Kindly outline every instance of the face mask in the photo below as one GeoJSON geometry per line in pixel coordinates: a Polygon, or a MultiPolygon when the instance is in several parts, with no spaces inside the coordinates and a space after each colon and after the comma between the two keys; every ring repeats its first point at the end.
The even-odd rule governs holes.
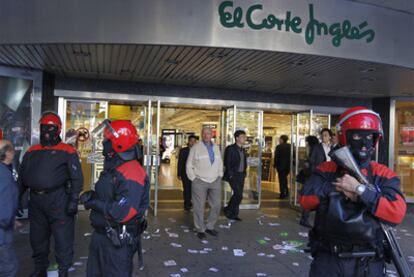
{"type": "Polygon", "coordinates": [[[114,153],[113,149],[112,148],[112,144],[110,140],[104,140],[103,143],[103,149],[102,154],[106,157],[104,158],[109,159],[113,157],[114,153]]]}
{"type": "Polygon", "coordinates": [[[356,131],[354,132],[350,132],[348,139],[348,142],[350,146],[353,156],[361,163],[370,160],[373,153],[374,153],[375,147],[374,149],[374,144],[375,134],[370,131],[356,131]]]}
{"type": "Polygon", "coordinates": [[[54,125],[43,125],[43,123],[40,127],[40,140],[42,145],[45,146],[50,146],[58,144],[60,141],[60,139],[58,131],[58,127],[54,125]]]}

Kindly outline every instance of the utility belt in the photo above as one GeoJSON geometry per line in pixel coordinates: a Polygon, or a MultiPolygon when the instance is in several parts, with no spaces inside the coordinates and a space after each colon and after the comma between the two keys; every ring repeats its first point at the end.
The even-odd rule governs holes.
{"type": "Polygon", "coordinates": [[[120,248],[125,245],[136,245],[139,240],[139,236],[144,232],[147,227],[147,220],[144,218],[140,218],[130,221],[127,225],[121,224],[109,224],[104,227],[93,227],[97,233],[105,235],[111,242],[115,248],[120,248]]]}
{"type": "Polygon", "coordinates": [[[315,237],[311,231],[309,235],[310,240],[309,244],[310,248],[305,252],[310,252],[313,257],[316,257],[317,252],[322,251],[327,252],[331,254],[340,258],[361,258],[384,259],[385,255],[384,247],[381,241],[369,243],[359,244],[348,243],[340,242],[336,242],[330,241],[315,237]]]}
{"type": "Polygon", "coordinates": [[[61,186],[57,186],[49,189],[36,189],[30,188],[30,192],[38,195],[44,195],[49,194],[51,193],[59,190],[65,188],[65,186],[63,185],[59,185],[61,186]]]}
{"type": "Polygon", "coordinates": [[[30,188],[30,192],[31,192],[38,195],[42,195],[49,194],[53,192],[57,191],[61,189],[65,189],[65,193],[68,194],[72,194],[73,190],[72,183],[69,181],[63,184],[56,186],[52,188],[44,189],[38,189],[30,188]]]}

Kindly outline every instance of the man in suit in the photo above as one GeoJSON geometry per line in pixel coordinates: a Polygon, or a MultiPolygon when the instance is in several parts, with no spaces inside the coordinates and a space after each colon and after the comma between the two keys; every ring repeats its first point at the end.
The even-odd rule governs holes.
{"type": "Polygon", "coordinates": [[[230,219],[241,221],[239,217],[239,206],[241,202],[243,197],[244,181],[246,174],[247,163],[247,159],[245,151],[243,147],[245,143],[246,139],[246,132],[242,130],[238,130],[234,133],[235,143],[231,145],[226,147],[224,158],[224,164],[225,168],[224,179],[229,182],[231,187],[233,191],[233,194],[228,204],[224,209],[225,216],[230,219]]]}
{"type": "Polygon", "coordinates": [[[192,206],[191,197],[192,197],[191,188],[191,182],[188,177],[186,171],[186,163],[190,152],[190,148],[197,142],[197,137],[193,135],[189,135],[188,140],[187,147],[182,148],[179,153],[178,163],[177,168],[177,177],[182,181],[183,187],[184,208],[186,211],[190,211],[192,206]]]}
{"type": "Polygon", "coordinates": [[[278,172],[278,176],[280,189],[280,199],[285,199],[288,195],[288,183],[287,176],[289,175],[290,169],[291,147],[290,143],[287,143],[289,139],[287,135],[282,135],[279,139],[279,145],[276,147],[274,161],[274,166],[278,172]]]}
{"type": "Polygon", "coordinates": [[[320,134],[322,141],[322,142],[315,147],[312,152],[310,158],[310,164],[312,172],[322,163],[331,160],[329,153],[332,149],[331,138],[332,140],[332,132],[329,128],[325,128],[321,130],[320,134]]]}

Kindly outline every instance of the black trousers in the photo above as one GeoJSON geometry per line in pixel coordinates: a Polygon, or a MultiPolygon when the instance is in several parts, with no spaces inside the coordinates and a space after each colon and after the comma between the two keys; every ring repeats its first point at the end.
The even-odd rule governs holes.
{"type": "Polygon", "coordinates": [[[49,267],[49,262],[48,258],[50,250],[50,238],[52,234],[55,242],[55,257],[60,271],[66,271],[72,266],[74,251],[73,252],[74,239],[74,216],[67,216],[66,209],[69,197],[65,192],[64,186],[63,188],[50,193],[41,195],[33,193],[30,194],[29,211],[30,233],[30,241],[33,252],[33,256],[36,270],[45,270],[49,267]]]}
{"type": "Polygon", "coordinates": [[[185,176],[180,180],[182,180],[183,190],[184,208],[190,208],[192,207],[192,203],[191,201],[192,197],[191,186],[192,182],[185,176]]]}
{"type": "Polygon", "coordinates": [[[233,194],[229,201],[227,206],[226,211],[229,215],[234,217],[238,216],[239,212],[239,206],[243,198],[244,183],[245,175],[244,173],[235,173],[232,177],[229,182],[231,187],[233,191],[233,194]]]}
{"type": "Polygon", "coordinates": [[[281,195],[286,196],[288,195],[288,179],[289,171],[283,170],[278,170],[278,178],[279,182],[280,190],[281,195]]]}
{"type": "Polygon", "coordinates": [[[89,250],[89,254],[87,266],[87,277],[128,277],[132,276],[133,264],[133,257],[137,246],[124,244],[121,248],[115,248],[105,234],[102,234],[95,231],[92,235],[89,250]]]}
{"type": "Polygon", "coordinates": [[[312,277],[320,277],[324,276],[331,277],[372,277],[385,276],[385,262],[382,260],[373,260],[357,258],[346,258],[346,259],[337,257],[337,256],[325,251],[318,251],[311,265],[309,276],[312,277]]]}

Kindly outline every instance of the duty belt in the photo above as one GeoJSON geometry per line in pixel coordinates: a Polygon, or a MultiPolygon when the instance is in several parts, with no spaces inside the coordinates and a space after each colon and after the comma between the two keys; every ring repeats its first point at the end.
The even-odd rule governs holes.
{"type": "Polygon", "coordinates": [[[30,192],[32,192],[38,195],[43,195],[51,193],[60,189],[62,189],[65,187],[63,186],[59,186],[49,189],[32,189],[31,187],[30,192]]]}

